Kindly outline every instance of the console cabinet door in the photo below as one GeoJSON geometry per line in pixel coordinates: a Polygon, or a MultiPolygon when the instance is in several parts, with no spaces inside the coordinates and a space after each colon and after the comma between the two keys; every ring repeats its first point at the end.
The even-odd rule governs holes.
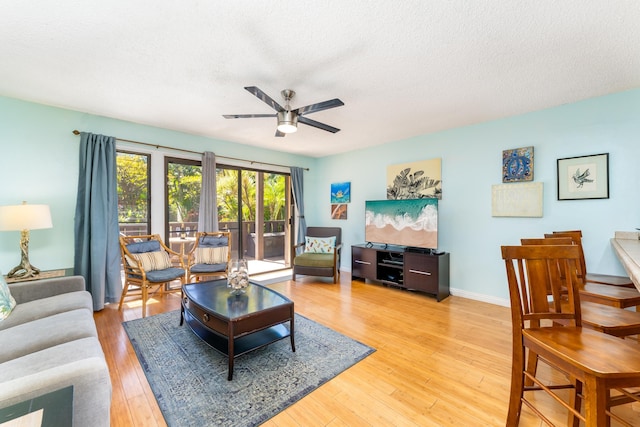
{"type": "Polygon", "coordinates": [[[352,278],[362,278],[374,280],[376,279],[376,266],[377,252],[375,249],[356,247],[352,247],[352,278]]]}
{"type": "Polygon", "coordinates": [[[439,281],[438,276],[439,265],[437,256],[414,253],[405,253],[404,258],[404,284],[406,288],[417,290],[437,295],[439,290],[438,285],[439,281]]]}

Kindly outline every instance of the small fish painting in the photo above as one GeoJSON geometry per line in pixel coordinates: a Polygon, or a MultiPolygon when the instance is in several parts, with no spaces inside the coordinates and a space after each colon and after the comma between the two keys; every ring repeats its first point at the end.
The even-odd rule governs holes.
{"type": "Polygon", "coordinates": [[[350,182],[344,182],[340,183],[331,183],[331,204],[339,204],[350,203],[350,182]]]}

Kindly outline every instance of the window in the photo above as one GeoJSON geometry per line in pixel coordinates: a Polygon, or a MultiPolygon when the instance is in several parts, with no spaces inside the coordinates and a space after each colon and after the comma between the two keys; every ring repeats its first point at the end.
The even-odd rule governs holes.
{"type": "Polygon", "coordinates": [[[150,211],[149,207],[150,181],[150,155],[123,151],[117,151],[116,157],[117,179],[118,209],[118,218],[120,233],[126,235],[139,235],[150,234],[150,211]]]}
{"type": "Polygon", "coordinates": [[[189,252],[195,241],[195,234],[198,227],[200,196],[202,185],[202,167],[200,161],[166,157],[165,162],[166,187],[165,206],[166,211],[165,218],[165,240],[174,251],[185,254],[189,252]]]}

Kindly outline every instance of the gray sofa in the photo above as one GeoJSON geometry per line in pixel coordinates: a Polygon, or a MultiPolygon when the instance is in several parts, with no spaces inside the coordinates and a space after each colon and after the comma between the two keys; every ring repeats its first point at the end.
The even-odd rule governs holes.
{"type": "Polygon", "coordinates": [[[84,278],[80,276],[58,278],[10,284],[9,288],[17,304],[9,316],[0,322],[0,408],[5,408],[69,386],[73,386],[73,425],[77,427],[92,426],[109,426],[112,388],[107,364],[98,336],[94,320],[91,295],[85,290],[84,278]]]}

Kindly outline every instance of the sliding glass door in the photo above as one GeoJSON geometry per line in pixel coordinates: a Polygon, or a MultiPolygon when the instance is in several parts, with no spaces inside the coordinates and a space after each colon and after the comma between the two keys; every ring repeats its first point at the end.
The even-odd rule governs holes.
{"type": "MultiPolygon", "coordinates": [[[[290,248],[291,244],[289,203],[290,197],[289,175],[272,172],[258,171],[223,165],[217,165],[216,174],[218,222],[220,230],[232,231],[232,257],[249,259],[250,274],[256,274],[290,267],[290,248]]],[[[166,191],[165,240],[174,251],[186,254],[192,249],[198,224],[202,170],[201,161],[166,157],[165,162],[166,191]]]]}
{"type": "Polygon", "coordinates": [[[290,212],[287,208],[290,197],[289,175],[222,166],[217,171],[219,229],[231,231],[233,256],[249,259],[251,275],[290,267],[290,212]]]}

